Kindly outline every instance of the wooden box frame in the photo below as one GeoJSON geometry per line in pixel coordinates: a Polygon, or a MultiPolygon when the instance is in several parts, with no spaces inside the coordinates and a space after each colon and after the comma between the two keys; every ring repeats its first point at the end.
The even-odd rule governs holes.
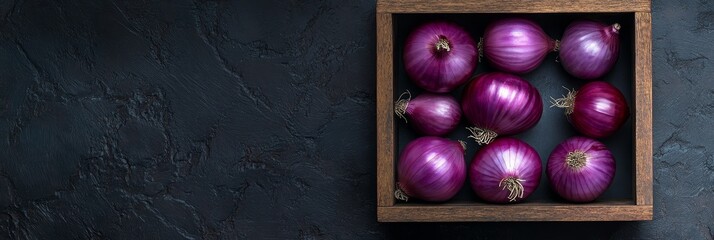
{"type": "Polygon", "coordinates": [[[378,0],[376,17],[377,31],[377,160],[377,217],[379,222],[454,222],[477,221],[628,221],[651,220],[653,215],[652,136],[651,5],[650,0],[534,0],[527,3],[517,0],[443,0],[439,1],[417,0],[378,0]],[[479,203],[409,204],[397,204],[394,197],[395,183],[394,171],[396,158],[395,125],[393,110],[394,92],[394,37],[393,14],[410,13],[634,13],[635,25],[634,81],[633,124],[633,187],[634,201],[611,201],[581,204],[561,203],[526,203],[503,205],[479,203]]]}

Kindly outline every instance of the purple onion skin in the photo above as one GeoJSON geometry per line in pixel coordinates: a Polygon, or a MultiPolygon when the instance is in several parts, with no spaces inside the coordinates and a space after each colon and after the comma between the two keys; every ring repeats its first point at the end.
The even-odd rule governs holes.
{"type": "Polygon", "coordinates": [[[607,25],[601,22],[580,20],[572,23],[566,29],[560,43],[559,58],[565,70],[570,74],[578,78],[590,80],[602,77],[612,69],[616,62],[618,57],[620,44],[619,39],[620,24],[607,25]]]}
{"type": "Polygon", "coordinates": [[[543,109],[543,105],[541,97],[537,89],[528,82],[517,76],[505,73],[493,72],[479,75],[465,88],[462,100],[462,107],[463,113],[470,122],[479,128],[491,130],[499,135],[510,135],[519,133],[531,128],[537,124],[541,117],[543,109]]]}
{"type": "Polygon", "coordinates": [[[489,60],[492,66],[502,71],[517,74],[525,74],[537,68],[542,62],[549,52],[555,51],[555,41],[545,34],[543,30],[538,24],[531,20],[520,18],[509,18],[496,21],[488,25],[485,31],[483,46],[484,54],[489,60]]]}
{"type": "Polygon", "coordinates": [[[445,201],[451,198],[462,188],[466,178],[466,169],[464,157],[464,149],[461,144],[457,141],[439,137],[428,136],[418,138],[408,143],[401,153],[399,158],[398,167],[398,185],[408,196],[428,201],[445,201]]]}
{"type": "Polygon", "coordinates": [[[616,164],[612,154],[604,144],[596,140],[584,137],[572,137],[562,142],[553,150],[548,159],[546,171],[552,189],[559,195],[567,200],[575,202],[589,202],[594,200],[601,195],[610,185],[614,177],[616,164]],[[575,159],[569,163],[568,158],[568,154],[577,151],[584,153],[584,162],[576,162],[583,159],[575,159]]]}
{"type": "Polygon", "coordinates": [[[629,116],[629,109],[623,94],[616,88],[607,82],[599,81],[594,81],[586,84],[577,91],[574,102],[573,111],[570,115],[569,121],[581,134],[594,138],[604,138],[612,135],[622,126],[629,116]]]}
{"type": "Polygon", "coordinates": [[[420,26],[411,32],[406,41],[404,47],[404,53],[403,57],[406,71],[412,82],[421,88],[434,93],[444,93],[449,92],[466,82],[473,73],[477,65],[477,59],[478,51],[476,43],[466,30],[453,23],[447,22],[432,22],[420,26]],[[448,49],[436,46],[443,39],[448,45],[448,49]]]}
{"type": "Polygon", "coordinates": [[[441,136],[452,132],[459,124],[462,115],[460,106],[453,96],[446,94],[437,94],[425,92],[410,100],[406,109],[406,114],[412,128],[420,134],[428,136],[441,136]]]}
{"type": "Polygon", "coordinates": [[[513,202],[518,202],[525,199],[536,190],[539,184],[542,171],[541,160],[536,150],[526,143],[518,139],[505,137],[506,138],[498,138],[478,151],[472,161],[469,170],[470,182],[473,190],[480,198],[486,201],[496,203],[503,203],[512,202],[509,198],[510,192],[499,185],[503,179],[511,177],[524,180],[521,183],[523,187],[523,197],[516,198],[513,202]]]}

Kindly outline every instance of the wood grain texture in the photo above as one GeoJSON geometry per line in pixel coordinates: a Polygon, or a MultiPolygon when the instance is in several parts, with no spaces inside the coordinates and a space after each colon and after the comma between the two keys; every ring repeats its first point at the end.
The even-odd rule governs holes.
{"type": "Polygon", "coordinates": [[[650,12],[651,4],[650,0],[534,0],[530,1],[514,0],[478,0],[480,1],[468,0],[434,1],[424,0],[381,0],[377,2],[377,12],[384,13],[566,13],[589,12],[650,12]]]}
{"type": "Polygon", "coordinates": [[[423,206],[398,205],[391,207],[378,207],[378,221],[383,222],[456,222],[479,221],[491,222],[498,221],[634,221],[651,219],[653,210],[652,205],[618,205],[596,204],[554,204],[538,205],[517,204],[513,205],[445,205],[423,206]]]}
{"type": "Polygon", "coordinates": [[[377,119],[377,190],[378,206],[390,206],[394,205],[394,201],[393,193],[395,189],[394,170],[394,149],[395,143],[394,139],[393,94],[393,38],[392,15],[387,13],[379,13],[376,15],[377,33],[377,75],[376,77],[377,119]]]}
{"type": "Polygon", "coordinates": [[[635,172],[634,184],[635,200],[638,205],[653,205],[653,175],[652,124],[652,56],[651,13],[635,13],[635,50],[635,107],[635,164],[634,168],[635,172]]]}

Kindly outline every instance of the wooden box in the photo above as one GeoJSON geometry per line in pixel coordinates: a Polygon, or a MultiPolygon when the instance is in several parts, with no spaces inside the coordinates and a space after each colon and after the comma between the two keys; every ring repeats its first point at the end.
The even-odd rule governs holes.
{"type": "MultiPolygon", "coordinates": [[[[378,0],[377,5],[377,176],[377,216],[379,222],[456,222],[479,221],[628,221],[651,220],[653,215],[652,138],[651,3],[647,0],[539,0],[530,1],[510,0],[458,0],[438,1],[416,0],[378,0]],[[405,36],[418,22],[433,19],[445,19],[454,21],[470,30],[474,38],[478,39],[482,33],[475,29],[483,29],[490,19],[513,15],[524,16],[535,20],[544,19],[540,23],[553,39],[559,39],[556,30],[546,28],[543,23],[555,24],[561,32],[570,20],[584,18],[614,19],[624,21],[621,42],[621,56],[614,70],[604,79],[619,87],[628,100],[630,108],[630,118],[619,134],[603,141],[612,149],[618,163],[617,175],[609,193],[605,194],[595,202],[582,204],[572,203],[560,199],[551,192],[544,174],[535,198],[516,204],[489,204],[478,199],[471,191],[468,181],[455,199],[443,203],[411,202],[397,201],[394,197],[396,177],[396,161],[402,146],[416,136],[394,115],[393,104],[402,91],[416,89],[406,78],[401,61],[401,48],[405,36]]],[[[525,140],[539,138],[548,139],[535,147],[545,162],[554,145],[575,133],[560,112],[554,109],[544,109],[544,116],[533,131],[515,136],[525,140]],[[562,115],[553,115],[552,111],[557,111],[562,115]],[[538,125],[544,125],[539,131],[538,125]]],[[[552,53],[534,73],[523,77],[538,87],[544,100],[550,96],[560,97],[565,91],[557,85],[578,86],[577,80],[569,80],[567,75],[554,61],[556,57],[552,53]],[[544,86],[550,89],[544,92],[544,86]]],[[[470,162],[477,145],[469,140],[470,150],[465,157],[470,162]]],[[[486,60],[478,64],[478,72],[490,71],[486,60]]],[[[456,133],[448,138],[467,140],[464,133],[456,133]]],[[[462,127],[456,131],[465,132],[462,127]]]]}

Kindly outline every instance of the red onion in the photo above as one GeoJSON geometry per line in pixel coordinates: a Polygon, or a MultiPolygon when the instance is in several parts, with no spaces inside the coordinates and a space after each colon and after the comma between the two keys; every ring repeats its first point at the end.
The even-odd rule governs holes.
{"type": "Polygon", "coordinates": [[[557,42],[546,35],[542,28],[533,21],[521,18],[508,18],[495,21],[487,26],[484,34],[483,45],[483,50],[485,55],[490,61],[492,66],[502,71],[518,74],[523,74],[531,71],[538,67],[549,52],[557,51],[558,46],[557,42]]]}
{"type": "Polygon", "coordinates": [[[552,99],[552,106],[556,106],[561,108],[565,108],[565,113],[571,123],[580,133],[593,138],[603,138],[611,135],[621,127],[629,116],[629,110],[625,99],[622,93],[616,88],[607,82],[599,81],[594,81],[586,84],[577,91],[569,91],[567,95],[559,99],[552,99]]]}
{"type": "Polygon", "coordinates": [[[586,202],[593,201],[605,191],[611,183],[614,177],[615,169],[615,161],[611,153],[604,144],[593,139],[582,137],[572,137],[559,144],[553,151],[548,159],[546,173],[555,192],[567,200],[577,202],[586,202]]]}
{"type": "Polygon", "coordinates": [[[540,120],[543,108],[541,97],[537,89],[529,83],[517,76],[505,73],[494,72],[479,75],[465,88],[462,100],[462,109],[465,116],[475,126],[469,129],[472,134],[469,138],[474,138],[478,144],[489,144],[497,135],[508,135],[520,133],[532,127],[540,120]]]}
{"type": "Polygon", "coordinates": [[[500,203],[520,201],[528,197],[538,187],[542,173],[541,160],[536,150],[526,143],[520,140],[513,138],[499,138],[494,141],[477,152],[473,159],[469,169],[470,181],[472,188],[479,197],[490,202],[500,203]]]}
{"type": "Polygon", "coordinates": [[[411,120],[410,126],[422,135],[435,136],[440,136],[452,132],[459,124],[461,117],[461,110],[459,105],[453,96],[446,94],[423,93],[412,99],[409,90],[401,96],[408,95],[408,99],[399,99],[395,104],[395,111],[396,115],[406,120],[411,120]]]}
{"type": "Polygon", "coordinates": [[[572,75],[578,78],[585,79],[595,79],[601,77],[611,70],[617,61],[619,49],[619,31],[621,26],[617,23],[609,25],[600,22],[583,20],[574,22],[567,27],[560,44],[560,50],[559,58],[565,70],[572,75]]]}
{"type": "Polygon", "coordinates": [[[416,198],[429,201],[444,201],[453,197],[462,187],[465,181],[466,175],[466,170],[464,158],[465,142],[451,140],[438,137],[428,136],[418,138],[408,143],[400,154],[398,165],[398,188],[395,192],[395,198],[406,201],[410,197],[416,198]]]}
{"type": "Polygon", "coordinates": [[[431,22],[423,25],[415,29],[407,38],[404,48],[404,63],[407,74],[416,85],[430,92],[443,93],[451,91],[468,80],[476,67],[478,50],[475,42],[468,32],[456,24],[448,22],[431,22]]]}

